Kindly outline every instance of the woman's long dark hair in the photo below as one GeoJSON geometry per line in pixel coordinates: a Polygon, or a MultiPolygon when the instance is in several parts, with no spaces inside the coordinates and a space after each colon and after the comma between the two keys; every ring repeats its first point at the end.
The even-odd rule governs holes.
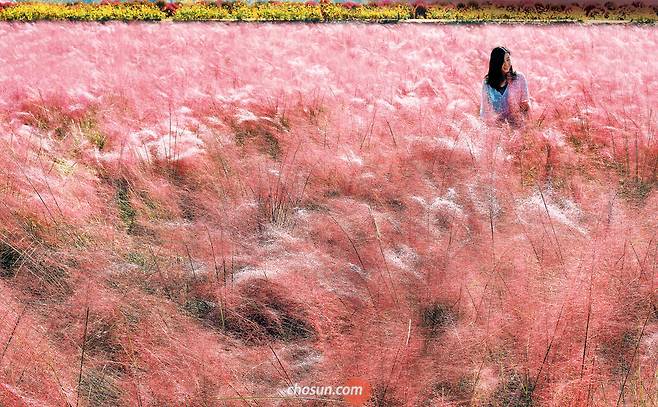
{"type": "MultiPolygon", "coordinates": [[[[504,78],[504,76],[501,71],[504,60],[505,54],[511,54],[509,50],[504,47],[500,46],[493,49],[490,57],[488,74],[485,77],[486,83],[493,87],[499,87],[504,78]]],[[[510,69],[509,73],[512,78],[516,78],[516,74],[510,65],[510,69]]]]}

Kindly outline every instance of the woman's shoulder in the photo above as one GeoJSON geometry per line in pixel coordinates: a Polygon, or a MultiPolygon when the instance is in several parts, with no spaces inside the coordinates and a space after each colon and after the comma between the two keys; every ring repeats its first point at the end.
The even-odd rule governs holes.
{"type": "Polygon", "coordinates": [[[526,80],[525,75],[521,72],[515,71],[516,75],[515,79],[520,81],[524,81],[526,80]]]}

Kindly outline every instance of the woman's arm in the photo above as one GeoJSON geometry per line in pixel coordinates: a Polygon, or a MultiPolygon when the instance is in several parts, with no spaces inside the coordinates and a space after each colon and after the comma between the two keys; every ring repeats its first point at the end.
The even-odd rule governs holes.
{"type": "Polygon", "coordinates": [[[483,81],[482,91],[481,96],[480,115],[481,119],[486,119],[490,117],[493,110],[491,104],[488,93],[486,81],[483,81]]]}
{"type": "Polygon", "coordinates": [[[519,74],[521,81],[520,87],[521,91],[519,105],[520,111],[526,114],[530,111],[529,96],[527,82],[524,75],[519,74]]]}

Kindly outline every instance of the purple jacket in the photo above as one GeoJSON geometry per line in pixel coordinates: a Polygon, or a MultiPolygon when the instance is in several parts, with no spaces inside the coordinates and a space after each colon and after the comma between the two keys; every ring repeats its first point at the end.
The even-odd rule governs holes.
{"type": "Polygon", "coordinates": [[[516,121],[520,116],[521,110],[520,106],[522,102],[529,103],[528,87],[525,77],[521,72],[516,72],[516,78],[510,81],[502,94],[483,81],[482,94],[480,110],[480,117],[485,120],[494,119],[516,121]]]}

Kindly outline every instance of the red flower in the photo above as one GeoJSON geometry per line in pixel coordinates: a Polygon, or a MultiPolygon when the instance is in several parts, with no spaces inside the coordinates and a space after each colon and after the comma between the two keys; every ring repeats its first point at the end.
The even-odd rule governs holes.
{"type": "Polygon", "coordinates": [[[170,2],[168,4],[167,2],[163,8],[164,11],[174,12],[178,9],[180,5],[178,3],[170,2]]]}

